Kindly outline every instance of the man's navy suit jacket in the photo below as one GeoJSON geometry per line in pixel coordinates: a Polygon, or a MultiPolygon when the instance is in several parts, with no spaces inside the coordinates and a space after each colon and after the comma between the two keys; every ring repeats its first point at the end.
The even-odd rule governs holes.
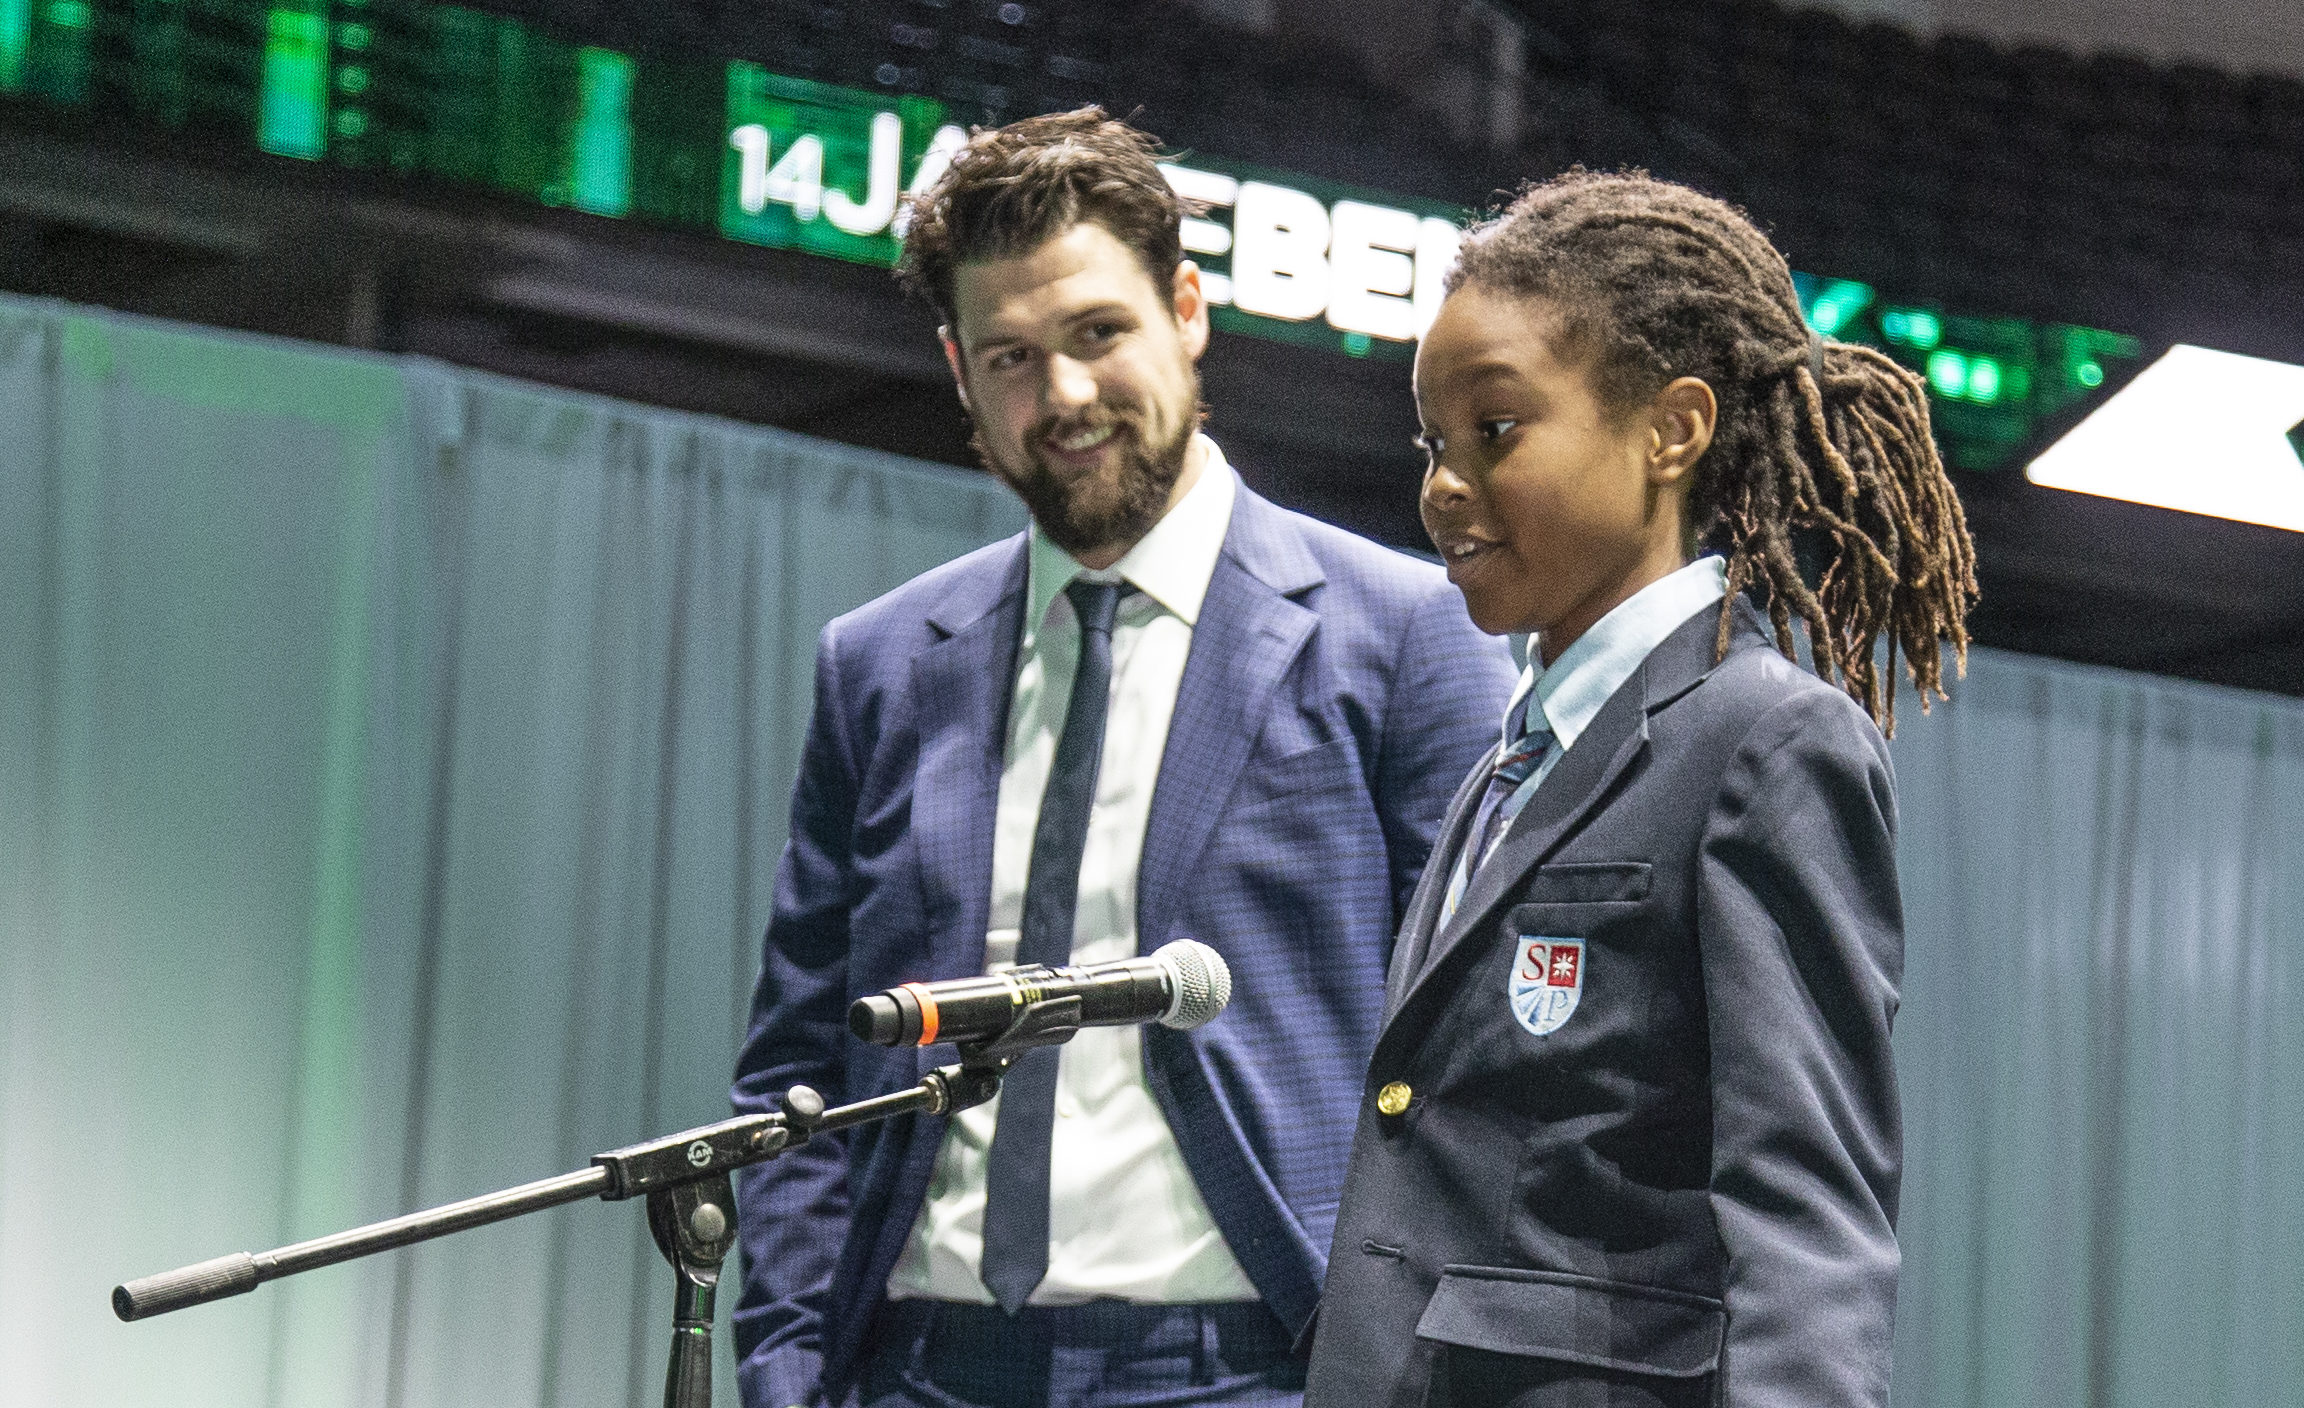
{"type": "Polygon", "coordinates": [[[1371,1065],[1310,1368],[1307,1408],[1727,1406],[1737,1408],[1885,1408],[1897,1271],[1898,1113],[1889,1035],[1903,965],[1891,769],[1881,734],[1846,694],[1777,654],[1742,601],[1729,652],[1715,665],[1718,607],[1701,610],[1654,649],[1553,768],[1444,920],[1446,875],[1481,789],[1468,779],[1398,940],[1384,1027],[1371,1065]],[[1513,988],[1528,986],[1531,944],[1573,954],[1581,987],[1564,1023],[1541,1035],[1514,1015],[1513,988]],[[1377,1108],[1376,1094],[1396,1081],[1413,1092],[1394,1114],[1377,1108]]]}
{"type": "MultiPolygon", "coordinates": [[[[1197,1032],[1145,1029],[1147,1079],[1220,1231],[1262,1299],[1294,1331],[1318,1298],[1364,1070],[1377,1038],[1390,944],[1458,778],[1493,742],[1514,676],[1502,643],[1477,633],[1441,570],[1268,503],[1243,487],[1197,623],[1151,805],[1137,883],[1140,950],[1189,935],[1221,950],[1235,977],[1229,1010],[1197,1032]]],[[[814,709],[733,1101],[740,1112],[775,1109],[785,1088],[804,1082],[839,1103],[910,1087],[949,1050],[868,1047],[849,1036],[844,1013],[854,997],[904,982],[973,976],[984,965],[995,811],[1026,591],[1026,540],[1020,535],[942,566],[827,626],[820,643],[814,709]]],[[[926,1116],[855,1128],[744,1171],[737,1180],[745,1282],[734,1318],[742,1396],[754,1408],[841,1398],[854,1377],[867,1327],[924,1199],[945,1123],[926,1116]]]]}

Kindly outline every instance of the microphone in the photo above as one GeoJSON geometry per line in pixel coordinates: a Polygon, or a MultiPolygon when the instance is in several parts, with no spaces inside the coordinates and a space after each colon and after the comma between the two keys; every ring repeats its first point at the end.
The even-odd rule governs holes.
{"type": "Polygon", "coordinates": [[[1031,965],[982,976],[934,983],[909,983],[855,1000],[849,1011],[849,1026],[857,1038],[880,1045],[963,1043],[999,1036],[1032,1003],[1053,999],[1078,998],[1081,1026],[1128,1025],[1155,1021],[1174,1030],[1191,1030],[1221,1013],[1231,994],[1231,974],[1221,955],[1208,945],[1189,939],[1170,942],[1148,956],[1081,966],[1031,965]]]}

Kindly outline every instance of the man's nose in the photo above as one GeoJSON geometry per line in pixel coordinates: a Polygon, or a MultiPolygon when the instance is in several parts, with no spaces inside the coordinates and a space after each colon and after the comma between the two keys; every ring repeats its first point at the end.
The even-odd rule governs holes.
{"type": "Polygon", "coordinates": [[[1097,399],[1097,385],[1085,364],[1075,359],[1058,354],[1049,358],[1046,364],[1047,370],[1042,390],[1042,396],[1046,409],[1056,414],[1067,414],[1093,405],[1097,399]]]}

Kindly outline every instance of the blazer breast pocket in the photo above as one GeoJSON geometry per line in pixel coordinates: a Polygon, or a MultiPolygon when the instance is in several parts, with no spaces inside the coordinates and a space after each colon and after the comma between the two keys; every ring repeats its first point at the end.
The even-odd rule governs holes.
{"type": "MultiPolygon", "coordinates": [[[[1514,898],[1517,905],[1636,903],[1646,899],[1651,891],[1652,865],[1647,861],[1620,862],[1575,862],[1544,865],[1529,875],[1514,898]]],[[[1512,919],[1517,921],[1522,918],[1515,909],[1512,919]]]]}
{"type": "Polygon", "coordinates": [[[1324,786],[1359,780],[1360,774],[1354,749],[1356,740],[1348,735],[1274,758],[1250,758],[1233,805],[1242,811],[1324,786]]]}

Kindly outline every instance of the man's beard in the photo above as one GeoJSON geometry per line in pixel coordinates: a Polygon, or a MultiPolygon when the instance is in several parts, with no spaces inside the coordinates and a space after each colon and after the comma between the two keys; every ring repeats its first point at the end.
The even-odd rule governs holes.
{"type": "MultiPolygon", "coordinates": [[[[1198,416],[1182,417],[1175,433],[1159,444],[1147,443],[1138,414],[1102,412],[1087,420],[1052,418],[1036,425],[1023,442],[1024,465],[1008,464],[995,455],[979,427],[972,439],[985,464],[1017,493],[1048,540],[1076,558],[1139,540],[1163,515],[1184,468],[1198,416]],[[1045,462],[1038,448],[1062,427],[1076,430],[1109,423],[1114,427],[1107,463],[1098,470],[1080,474],[1045,462]]],[[[1196,384],[1191,404],[1198,405],[1196,384]]]]}

